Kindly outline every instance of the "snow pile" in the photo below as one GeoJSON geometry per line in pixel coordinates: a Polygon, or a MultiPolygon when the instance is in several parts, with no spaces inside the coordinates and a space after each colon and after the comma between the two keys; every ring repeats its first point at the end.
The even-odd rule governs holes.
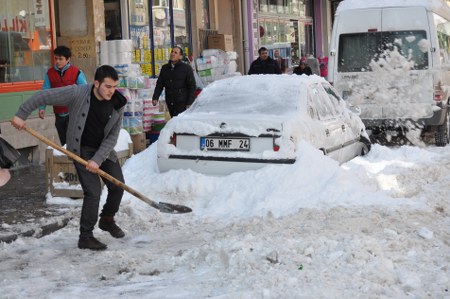
{"type": "MultiPolygon", "coordinates": [[[[184,170],[159,174],[156,167],[156,149],[155,145],[126,161],[124,171],[126,183],[155,201],[183,204],[193,208],[193,213],[181,215],[163,214],[129,194],[125,194],[116,221],[127,232],[124,239],[116,239],[96,228],[94,234],[109,246],[103,253],[76,249],[81,201],[61,198],[49,198],[47,202],[63,204],[74,217],[65,228],[42,238],[20,238],[11,244],[0,244],[0,259],[2,266],[0,285],[5,298],[78,298],[86,294],[98,298],[318,298],[344,297],[405,298],[448,298],[450,286],[448,262],[450,258],[448,247],[450,218],[449,184],[444,178],[450,176],[450,147],[419,148],[407,146],[392,149],[375,144],[368,156],[356,158],[340,167],[335,162],[303,143],[299,160],[293,165],[271,166],[255,171],[237,173],[223,177],[211,177],[184,170]]],[[[102,203],[107,195],[103,192],[102,203]]]]}

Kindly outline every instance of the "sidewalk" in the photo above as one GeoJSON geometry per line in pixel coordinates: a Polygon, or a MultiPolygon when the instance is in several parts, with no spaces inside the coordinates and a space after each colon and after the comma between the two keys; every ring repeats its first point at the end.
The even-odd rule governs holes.
{"type": "Polygon", "coordinates": [[[46,175],[45,166],[41,165],[33,165],[31,166],[26,166],[11,170],[11,180],[4,186],[0,188],[0,202],[1,206],[0,211],[0,242],[11,242],[21,236],[28,237],[32,236],[37,237],[41,237],[65,226],[71,217],[67,210],[56,205],[47,205],[46,200],[46,175]]]}

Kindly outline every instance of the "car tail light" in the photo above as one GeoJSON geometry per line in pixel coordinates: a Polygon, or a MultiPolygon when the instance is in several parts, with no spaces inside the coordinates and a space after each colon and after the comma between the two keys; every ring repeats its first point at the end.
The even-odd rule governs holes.
{"type": "Polygon", "coordinates": [[[174,133],[170,138],[170,142],[169,143],[175,146],[176,146],[176,134],[174,133]]]}
{"type": "Polygon", "coordinates": [[[274,135],[273,142],[273,151],[275,152],[279,151],[280,147],[278,143],[278,137],[277,139],[274,135]]]}
{"type": "Polygon", "coordinates": [[[442,95],[442,91],[441,82],[438,83],[438,84],[434,86],[434,98],[435,102],[442,102],[443,97],[442,95]]]}

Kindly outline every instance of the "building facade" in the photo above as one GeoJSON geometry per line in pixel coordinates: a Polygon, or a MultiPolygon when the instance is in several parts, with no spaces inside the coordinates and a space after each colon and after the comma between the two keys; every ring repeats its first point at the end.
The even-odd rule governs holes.
{"type": "MultiPolygon", "coordinates": [[[[168,60],[171,48],[176,45],[182,47],[187,55],[193,58],[199,57],[204,49],[208,49],[208,36],[212,34],[232,35],[234,50],[237,54],[238,71],[243,74],[247,72],[251,62],[257,57],[257,51],[260,46],[267,46],[273,56],[276,50],[285,58],[289,69],[298,64],[300,58],[309,53],[319,57],[328,51],[328,34],[331,30],[331,1],[325,0],[119,0],[2,0],[7,4],[0,7],[0,135],[17,148],[26,153],[28,161],[37,162],[44,161],[45,146],[23,131],[19,133],[8,123],[21,103],[41,88],[46,71],[53,65],[52,50],[58,45],[68,45],[74,53],[70,62],[83,70],[89,82],[92,82],[96,67],[101,64],[100,41],[109,40],[132,39],[135,52],[133,60],[141,65],[142,73],[148,76],[156,77],[162,64],[168,60]]],[[[46,120],[40,120],[35,112],[26,123],[57,143],[58,138],[53,123],[52,110],[48,107],[46,120]]]]}

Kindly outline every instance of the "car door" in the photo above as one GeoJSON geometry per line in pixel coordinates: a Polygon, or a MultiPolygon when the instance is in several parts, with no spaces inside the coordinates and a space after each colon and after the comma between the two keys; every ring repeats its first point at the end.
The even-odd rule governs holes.
{"type": "Polygon", "coordinates": [[[360,153],[360,127],[358,126],[358,122],[352,119],[353,115],[346,110],[346,106],[342,99],[338,95],[337,91],[333,89],[331,85],[327,83],[323,83],[322,86],[331,104],[336,111],[336,113],[340,118],[342,122],[342,144],[343,148],[341,154],[341,163],[345,162],[351,159],[360,153]]]}
{"type": "Polygon", "coordinates": [[[315,83],[309,86],[308,95],[308,99],[309,103],[314,110],[317,111],[317,115],[320,125],[318,134],[319,133],[323,141],[322,150],[326,154],[340,163],[341,163],[341,153],[343,145],[343,123],[341,118],[331,103],[325,91],[319,83],[315,83]]]}

